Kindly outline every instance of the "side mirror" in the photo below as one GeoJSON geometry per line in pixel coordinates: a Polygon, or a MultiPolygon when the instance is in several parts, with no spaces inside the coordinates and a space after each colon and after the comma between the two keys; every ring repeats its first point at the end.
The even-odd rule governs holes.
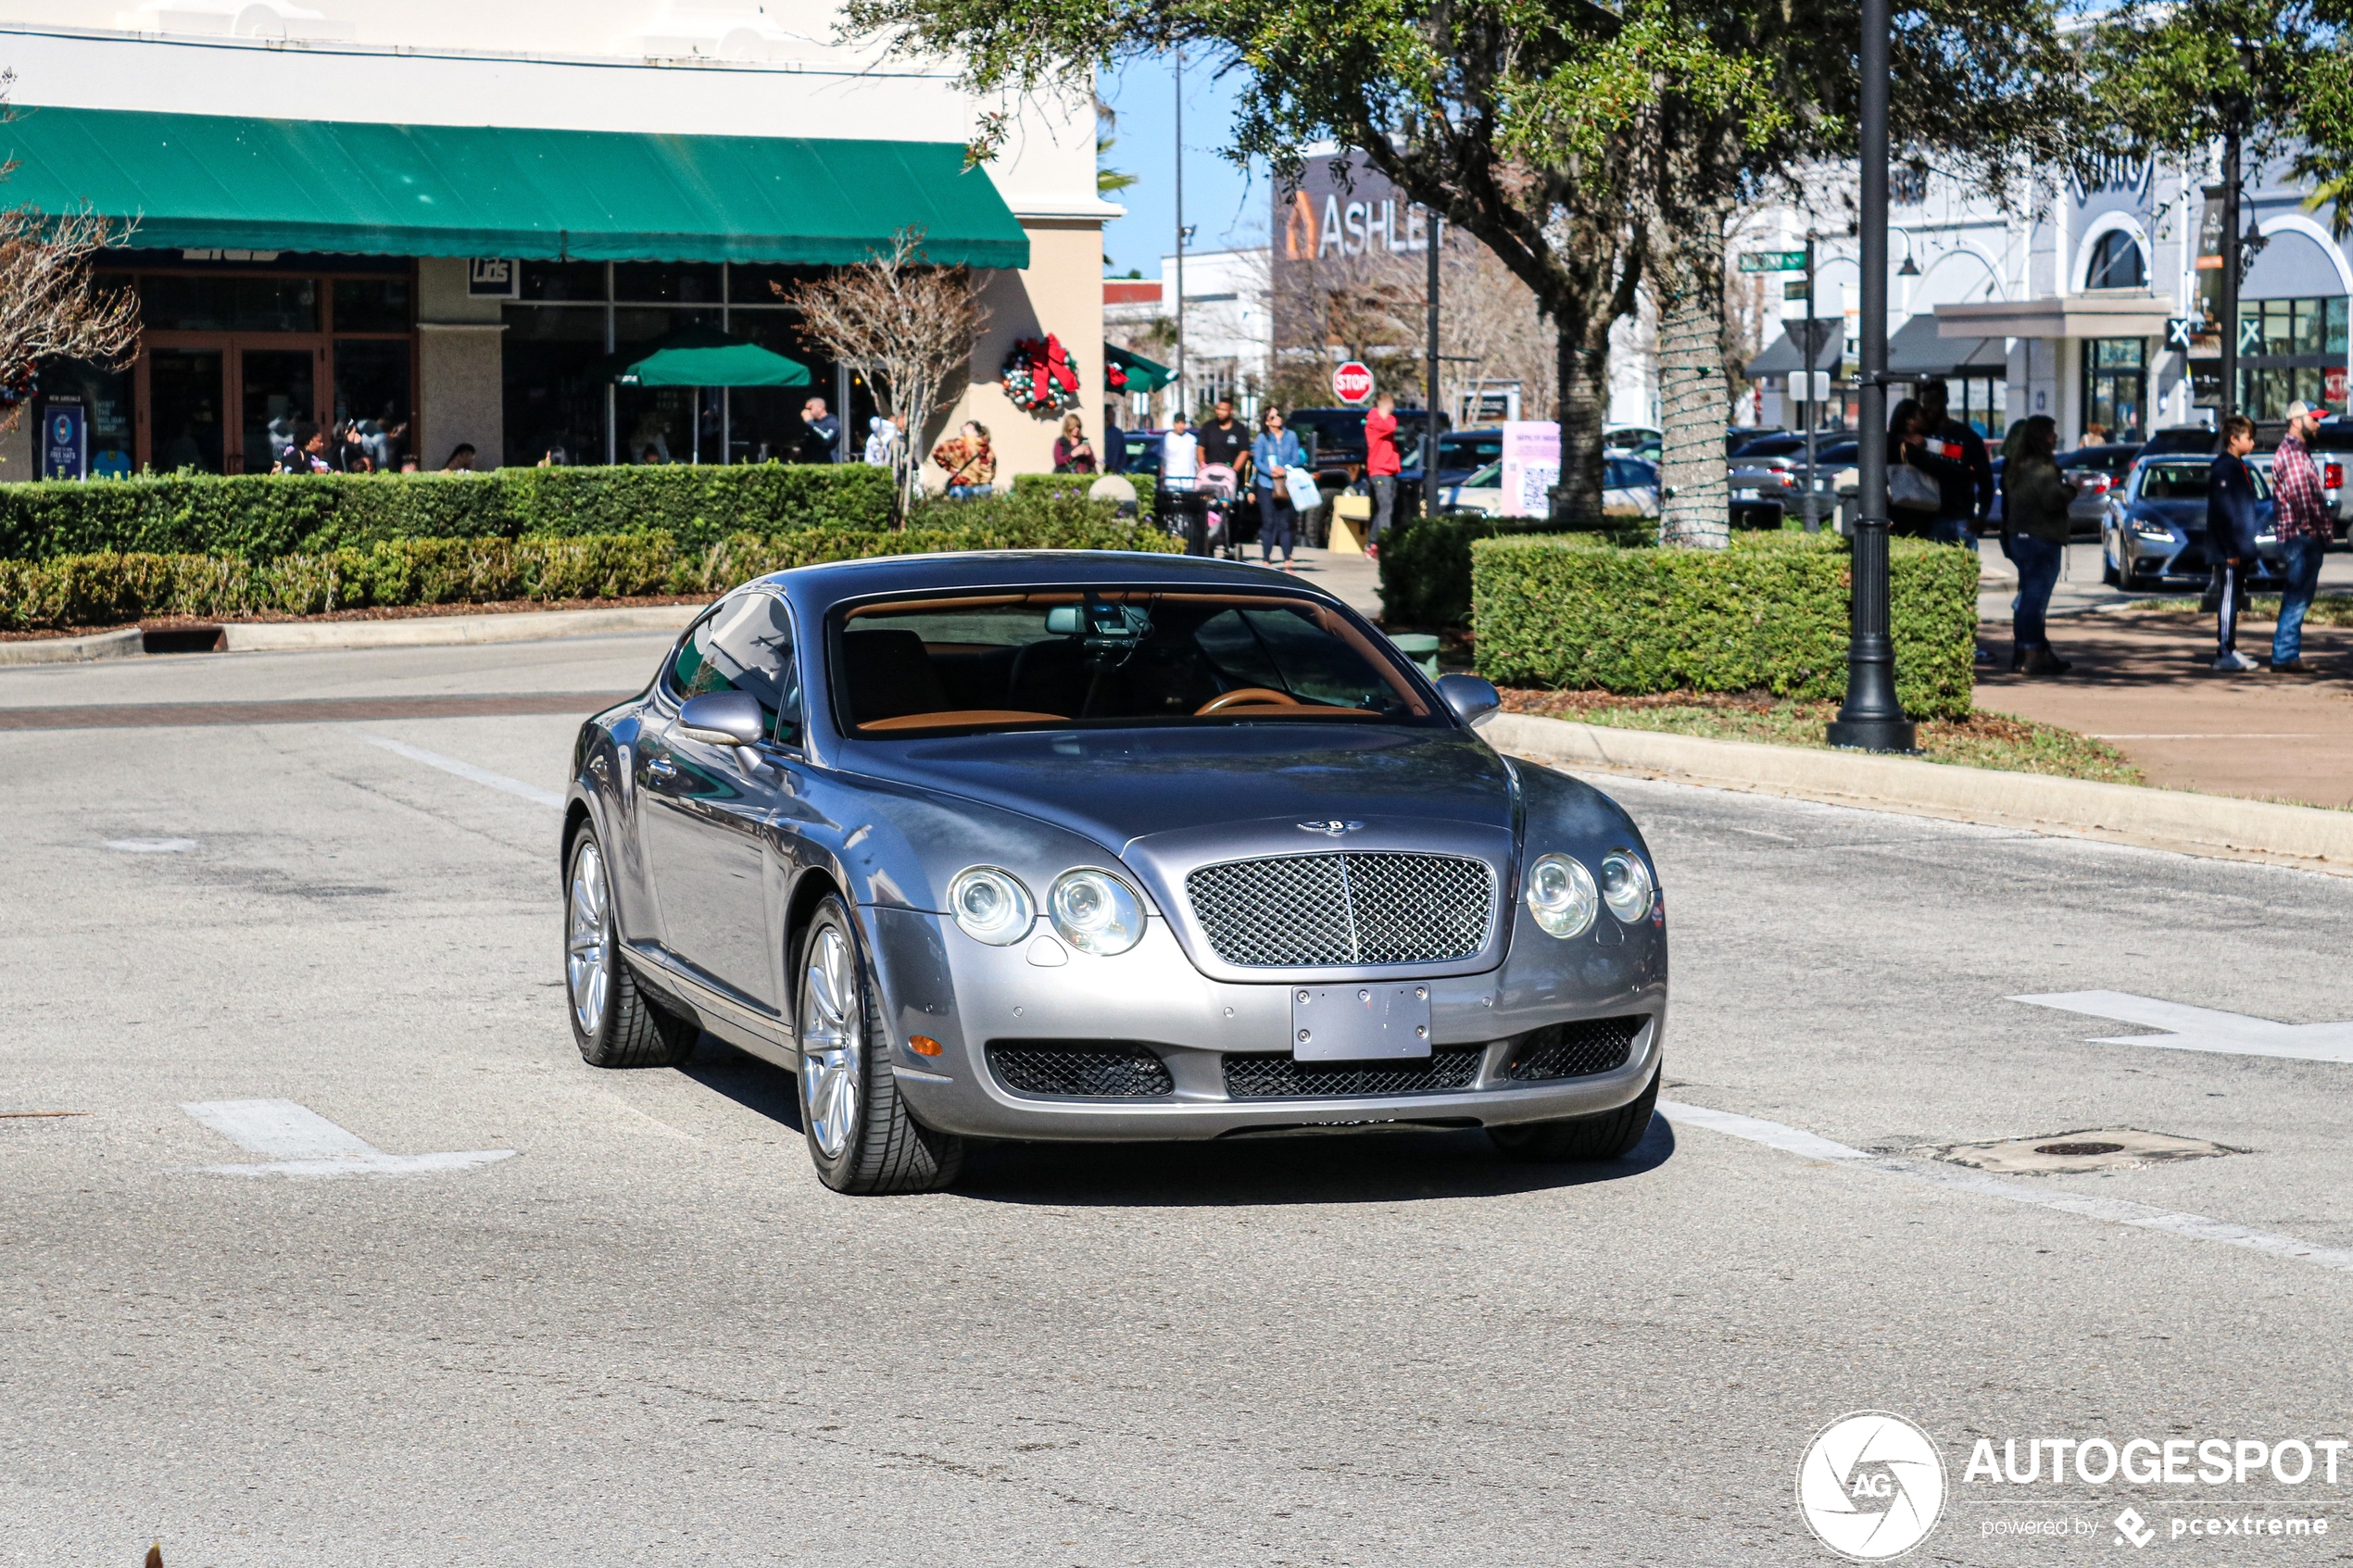
{"type": "Polygon", "coordinates": [[[1451,711],[1466,724],[1501,708],[1500,695],[1490,682],[1476,676],[1456,673],[1441,676],[1436,684],[1440,696],[1451,711]]]}
{"type": "Polygon", "coordinates": [[[690,739],[717,746],[754,746],[767,738],[767,719],[757,699],[747,692],[730,691],[706,693],[691,697],[683,706],[678,722],[680,732],[690,739]]]}

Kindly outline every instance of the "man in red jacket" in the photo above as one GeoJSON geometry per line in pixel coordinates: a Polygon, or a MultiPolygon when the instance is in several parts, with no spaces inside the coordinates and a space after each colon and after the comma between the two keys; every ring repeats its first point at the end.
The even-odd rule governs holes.
{"type": "Polygon", "coordinates": [[[1365,420],[1365,468],[1374,506],[1366,554],[1378,559],[1379,545],[1391,521],[1401,461],[1395,439],[1398,425],[1392,394],[1381,393],[1365,420]]]}

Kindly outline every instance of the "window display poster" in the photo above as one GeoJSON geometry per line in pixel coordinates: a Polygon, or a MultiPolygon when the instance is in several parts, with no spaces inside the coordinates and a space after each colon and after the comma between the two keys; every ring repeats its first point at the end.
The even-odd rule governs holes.
{"type": "Polygon", "coordinates": [[[1551,491],[1560,481],[1560,448],[1558,425],[1552,421],[1506,421],[1501,425],[1503,444],[1501,463],[1502,515],[1516,517],[1540,517],[1549,514],[1551,491]]]}
{"type": "Polygon", "coordinates": [[[46,400],[41,417],[40,477],[54,480],[82,480],[88,476],[88,433],[86,410],[82,402],[53,397],[46,400]]]}

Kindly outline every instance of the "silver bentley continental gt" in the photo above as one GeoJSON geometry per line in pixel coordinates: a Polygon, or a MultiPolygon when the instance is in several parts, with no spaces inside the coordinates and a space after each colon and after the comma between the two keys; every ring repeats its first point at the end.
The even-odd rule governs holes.
{"type": "Polygon", "coordinates": [[[614,1068],[679,1063],[703,1031],[797,1073],[805,1140],[822,1180],[843,1193],[924,1191],[951,1183],[972,1139],[1210,1139],[1290,1129],[1388,1125],[1481,1128],[1509,1158],[1614,1160],[1644,1136],[1659,1085],[1667,985],[1662,893],[1644,840],[1617,804],[1580,782],[1499,757],[1469,726],[1498,701],[1485,681],[1453,674],[1432,683],[1346,605],[1296,579],[1250,566],[1159,555],[1024,552],[869,559],[779,572],[728,593],[683,633],[642,694],[587,721],[577,737],[561,838],[570,1022],[586,1061],[614,1068]]]}

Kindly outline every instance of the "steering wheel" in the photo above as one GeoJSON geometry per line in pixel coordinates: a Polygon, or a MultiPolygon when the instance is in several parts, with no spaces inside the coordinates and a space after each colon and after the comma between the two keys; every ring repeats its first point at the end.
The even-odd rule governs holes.
{"type": "Polygon", "coordinates": [[[1195,716],[1213,714],[1236,706],[1300,706],[1299,700],[1290,695],[1268,687],[1241,687],[1221,694],[1195,709],[1195,716]]]}

